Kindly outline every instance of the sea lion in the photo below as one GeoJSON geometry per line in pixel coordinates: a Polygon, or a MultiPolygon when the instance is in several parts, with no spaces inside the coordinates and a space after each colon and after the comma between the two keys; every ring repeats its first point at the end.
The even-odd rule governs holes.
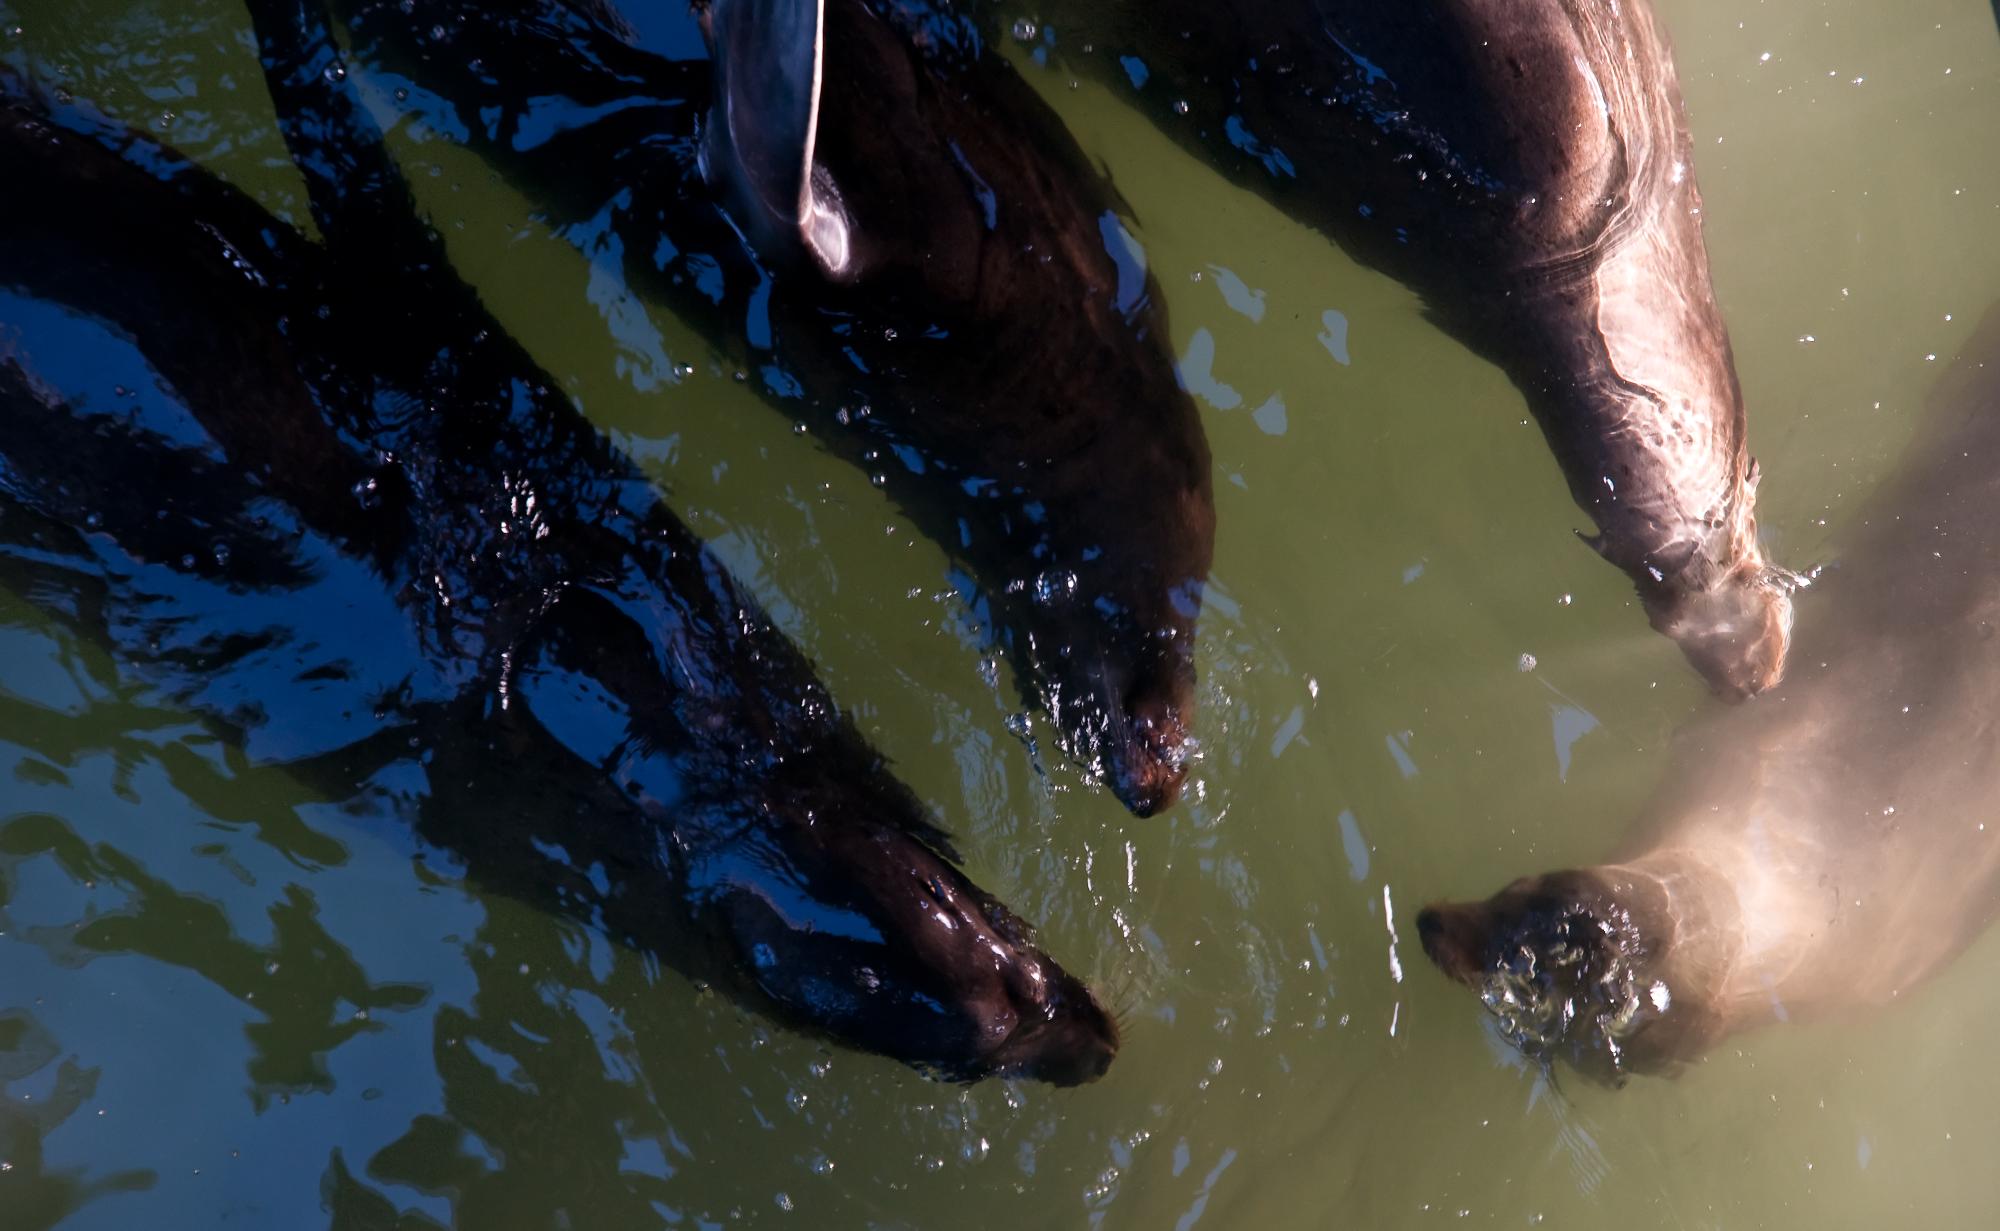
{"type": "Polygon", "coordinates": [[[630,284],[701,330],[835,450],[875,471],[923,530],[967,564],[983,591],[980,602],[1032,698],[1049,712],[1065,748],[1142,816],[1172,803],[1184,778],[1193,705],[1192,636],[1215,531],[1207,445],[1194,405],[1176,379],[1159,292],[1121,220],[1126,209],[1035,93],[998,56],[924,36],[923,5],[717,0],[703,9],[716,60],[670,61],[629,45],[593,19],[603,8],[540,0],[331,0],[351,34],[354,68],[411,79],[421,90],[410,102],[529,192],[556,225],[614,235],[630,284]]]}
{"type": "MultiPolygon", "coordinates": [[[[1167,132],[1371,266],[1414,288],[1437,323],[1506,371],[1528,400],[1577,502],[1597,524],[1591,545],[1634,580],[1648,615],[1720,694],[1736,700],[1769,688],[1782,676],[1797,576],[1765,562],[1753,515],[1758,471],[1747,451],[1744,408],[1725,326],[1713,298],[1684,109],[1666,36],[1645,0],[1090,0],[1042,7],[1054,52],[1132,92],[1167,132]]],[[[1006,16],[988,3],[990,36],[1006,16]]]]}
{"type": "Polygon", "coordinates": [[[473,881],[545,904],[806,1029],[960,1080],[1004,1072],[1067,1084],[1096,1078],[1116,1054],[1117,1029],[1084,985],[1036,947],[1025,923],[955,868],[949,842],[831,700],[802,657],[643,479],[492,321],[414,215],[404,185],[346,94],[330,39],[298,0],[251,0],[267,78],[325,244],[311,246],[241,193],[154,141],[0,72],[0,270],[0,567],[18,594],[107,642],[133,673],[227,728],[259,760],[280,760],[336,792],[406,800],[424,840],[457,855],[473,881]]]}
{"type": "Polygon", "coordinates": [[[1827,578],[1823,614],[1801,638],[1790,680],[1756,706],[1720,712],[1678,736],[1672,765],[1642,823],[1604,865],[1518,880],[1485,902],[1432,906],[1416,920],[1426,952],[1444,972],[1476,989],[1509,1038],[1530,1055],[1565,1059],[1595,1077],[1673,1069],[1731,1033],[1780,1018],[1881,1003],[1917,985],[1990,924],[2000,893],[2000,467],[2000,309],[1994,310],[1933,395],[1930,421],[1899,473],[1851,528],[1827,578]]]}

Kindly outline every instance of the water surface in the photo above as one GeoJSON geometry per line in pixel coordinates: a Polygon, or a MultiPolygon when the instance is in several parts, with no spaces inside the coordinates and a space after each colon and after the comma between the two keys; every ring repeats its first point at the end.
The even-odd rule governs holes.
{"type": "MultiPolygon", "coordinates": [[[[2000,998],[2000,943],[1990,938],[1886,1013],[1742,1035],[1678,1079],[1559,1088],[1497,1046],[1472,1000],[1425,965],[1409,920],[1425,899],[1485,893],[1510,876],[1601,856],[1655,785],[1670,732],[1709,700],[1672,645],[1649,631],[1624,581],[1572,538],[1581,525],[1518,393],[1426,322],[1413,298],[1190,159],[1113,92],[1009,49],[1129,198],[1215,453],[1220,534],[1200,639],[1203,755],[1181,807],[1139,822],[1065,764],[976,633],[940,550],[914,535],[867,477],[824,454],[678,323],[627,294],[607,254],[540,225],[529,204],[438,133],[405,124],[394,144],[465,275],[597,423],[618,435],[819,665],[829,687],[959,838],[973,877],[1043,926],[1048,947],[1121,1006],[1129,1041],[1106,1081],[1073,1092],[1000,1082],[964,1089],[783,1031],[576,925],[476,891],[378,806],[324,798],[212,735],[10,593],[0,605],[0,1228],[732,1226],[1745,1226],[1972,1225],[2000,1207],[2000,1073],[1989,1044],[2000,998]]],[[[1696,139],[1710,251],[1763,466],[1762,523],[1780,561],[1808,566],[1891,468],[1931,388],[2000,291],[2000,45],[1986,0],[1790,5],[1664,0],[1696,139]]],[[[292,217],[303,217],[238,6],[225,0],[0,0],[0,51],[184,149],[292,217]]]]}

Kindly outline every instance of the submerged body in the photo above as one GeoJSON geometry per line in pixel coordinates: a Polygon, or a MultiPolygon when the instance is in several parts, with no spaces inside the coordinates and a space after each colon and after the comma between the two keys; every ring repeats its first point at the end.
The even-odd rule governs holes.
{"type": "Polygon", "coordinates": [[[1825,613],[1801,640],[1792,678],[1759,705],[1717,714],[1680,735],[1666,784],[1621,851],[1603,866],[1519,880],[1486,902],[1431,907],[1417,920],[1427,952],[1445,972],[1477,989],[1513,1039],[1531,1053],[1562,1057],[1597,1075],[1672,1068],[1734,1031],[1815,1012],[1881,1004],[1917,985],[1990,924],[2000,903],[2000,544],[2000,311],[1992,313],[1933,397],[1931,418],[1898,474],[1851,530],[1826,581],[1825,613]]]}
{"type": "Polygon", "coordinates": [[[805,1028],[959,1079],[1004,1072],[1068,1083],[1096,1077],[1116,1052],[1116,1029],[1085,987],[1035,946],[1027,926],[955,868],[947,841],[829,698],[799,653],[618,453],[584,421],[459,283],[338,79],[330,43],[294,0],[255,0],[269,83],[326,244],[310,246],[244,196],[155,143],[0,72],[0,178],[19,187],[0,198],[0,560],[11,588],[109,644],[139,677],[228,727],[256,759],[281,761],[344,796],[362,789],[407,805],[423,839],[457,855],[474,882],[554,908],[805,1028]]]}
{"type": "Polygon", "coordinates": [[[351,31],[356,69],[417,86],[406,106],[481,154],[534,198],[551,225],[580,237],[642,296],[687,320],[831,447],[874,473],[926,532],[971,569],[982,609],[1032,699],[1047,709],[1068,751],[1143,815],[1172,803],[1184,777],[1194,705],[1192,639],[1215,532],[1207,445],[1192,401],[1176,380],[1158,290],[1120,220],[1121,203],[1031,89],[998,57],[920,37],[923,7],[831,0],[808,39],[764,10],[794,11],[798,3],[710,5],[717,61],[673,61],[632,46],[604,19],[608,6],[550,0],[330,0],[351,31]]]}
{"type": "Polygon", "coordinates": [[[1365,262],[1414,288],[1439,324],[1506,371],[1528,400],[1577,502],[1597,524],[1592,544],[1635,582],[1654,627],[1672,637],[1717,691],[1735,699],[1767,689],[1781,678],[1791,622],[1790,575],[1765,564],[1753,516],[1756,478],[1727,332],[1713,297],[1683,107],[1666,38],[1645,0],[1108,0],[1080,0],[1043,11],[1060,52],[1077,53],[1136,96],[1168,132],[1365,262]]]}

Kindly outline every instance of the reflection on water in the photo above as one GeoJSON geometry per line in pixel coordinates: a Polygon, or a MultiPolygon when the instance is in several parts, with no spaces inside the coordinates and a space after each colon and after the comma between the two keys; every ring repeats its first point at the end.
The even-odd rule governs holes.
{"type": "Polygon", "coordinates": [[[30,1013],[12,1009],[0,1017],[0,1091],[12,1096],[0,1108],[0,1153],[5,1155],[10,1218],[20,1218],[18,1225],[30,1228],[52,1227],[95,1198],[109,1193],[145,1191],[153,1187],[155,1175],[143,1169],[96,1175],[81,1167],[48,1168],[44,1162],[43,1139],[73,1117],[97,1091],[99,1069],[83,1070],[67,1059],[58,1063],[59,1046],[30,1013]]]}
{"type": "MultiPolygon", "coordinates": [[[[999,664],[983,664],[945,561],[873,487],[733,381],[733,370],[656,304],[621,305],[693,369],[671,411],[646,393],[590,306],[591,267],[483,164],[437,132],[401,131],[398,149],[467,277],[588,414],[643,456],[695,531],[714,542],[919,796],[956,818],[973,877],[1033,919],[1124,1011],[1127,1044],[1106,1082],[1076,1092],[994,1082],[964,1090],[782,1031],[578,925],[478,891],[411,837],[391,791],[335,799],[213,738],[13,594],[0,615],[0,1207],[29,1227],[410,1226],[998,1225],[1215,1226],[1637,1225],[1980,1225],[2000,1200],[1987,1028],[2000,1006],[1991,937],[1885,1014],[1741,1035],[1683,1077],[1605,1092],[1547,1077],[1492,1046],[1476,1005],[1419,962],[1407,912],[1425,898],[1483,893],[1505,872],[1601,858],[1659,776],[1666,737],[1705,700],[1670,646],[1645,631],[1620,579],[1566,538],[1577,522],[1518,394],[1422,321],[1409,296],[1201,169],[1108,91],[1040,68],[1019,46],[1008,51],[1117,180],[1170,309],[1173,352],[1243,400],[1202,412],[1215,457],[1219,542],[1199,634],[1202,748],[1181,806],[1140,823],[1068,767],[999,664]]],[[[1660,6],[1680,51],[1715,270],[1766,476],[1760,517],[1786,560],[1809,562],[1891,468],[1931,385],[2000,290],[2000,36],[1980,0],[1768,11],[1681,0],[1660,6]]],[[[65,70],[75,89],[302,218],[234,2],[0,0],[0,55],[65,70]]]]}

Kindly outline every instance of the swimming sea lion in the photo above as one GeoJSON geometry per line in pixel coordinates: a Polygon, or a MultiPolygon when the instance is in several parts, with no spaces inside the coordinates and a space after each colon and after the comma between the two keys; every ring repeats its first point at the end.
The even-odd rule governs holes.
{"type": "Polygon", "coordinates": [[[1518,880],[1485,902],[1432,906],[1417,917],[1425,950],[1444,972],[1476,989],[1506,1035],[1531,1055],[1564,1058],[1596,1077],[1672,1069],[1732,1032],[1781,1018],[1878,1003],[1917,985],[1990,924],[2000,895],[2000,503],[2000,309],[1993,311],[1933,397],[1932,420],[1895,479],[1854,526],[1827,580],[1824,612],[1801,639],[1790,680],[1757,706],[1723,712],[1681,734],[1664,784],[1625,847],[1603,866],[1518,880]]]}
{"type": "Polygon", "coordinates": [[[1713,298],[1684,110],[1665,33],[1643,0],[1087,0],[1041,8],[1058,52],[1126,85],[1166,131],[1370,265],[1418,290],[1438,323],[1505,370],[1526,396],[1577,502],[1597,523],[1592,545],[1634,580],[1653,626],[1672,637],[1713,687],[1732,700],[1767,689],[1782,676],[1797,578],[1766,563],[1755,534],[1756,467],[1747,453],[1744,410],[1725,326],[1713,298]]]}
{"type": "Polygon", "coordinates": [[[415,221],[405,188],[344,92],[330,40],[297,0],[252,0],[269,83],[325,245],[308,245],[242,194],[157,143],[0,72],[0,269],[0,571],[43,609],[107,641],[132,672],[230,729],[258,760],[280,759],[350,796],[360,784],[409,803],[423,838],[461,857],[472,880],[544,903],[810,1030],[959,1079],[1006,1072],[1067,1084],[1099,1076],[1116,1053],[1116,1028],[1085,987],[1035,946],[1025,924],[953,866],[950,845],[829,698],[802,657],[625,460],[575,412],[449,270],[441,244],[415,221]]]}
{"type": "Polygon", "coordinates": [[[856,0],[716,0],[703,10],[716,61],[669,61],[628,45],[583,9],[553,0],[331,0],[350,30],[356,67],[407,77],[429,94],[410,101],[535,197],[553,223],[613,235],[631,284],[703,331],[837,451],[872,468],[923,529],[971,567],[993,625],[1068,749],[1141,815],[1172,803],[1184,777],[1193,699],[1192,635],[1214,540],[1209,455],[1195,407],[1176,379],[1158,290],[1122,223],[1123,205],[1029,86],[997,56],[918,36],[923,5],[875,6],[856,0]]]}

